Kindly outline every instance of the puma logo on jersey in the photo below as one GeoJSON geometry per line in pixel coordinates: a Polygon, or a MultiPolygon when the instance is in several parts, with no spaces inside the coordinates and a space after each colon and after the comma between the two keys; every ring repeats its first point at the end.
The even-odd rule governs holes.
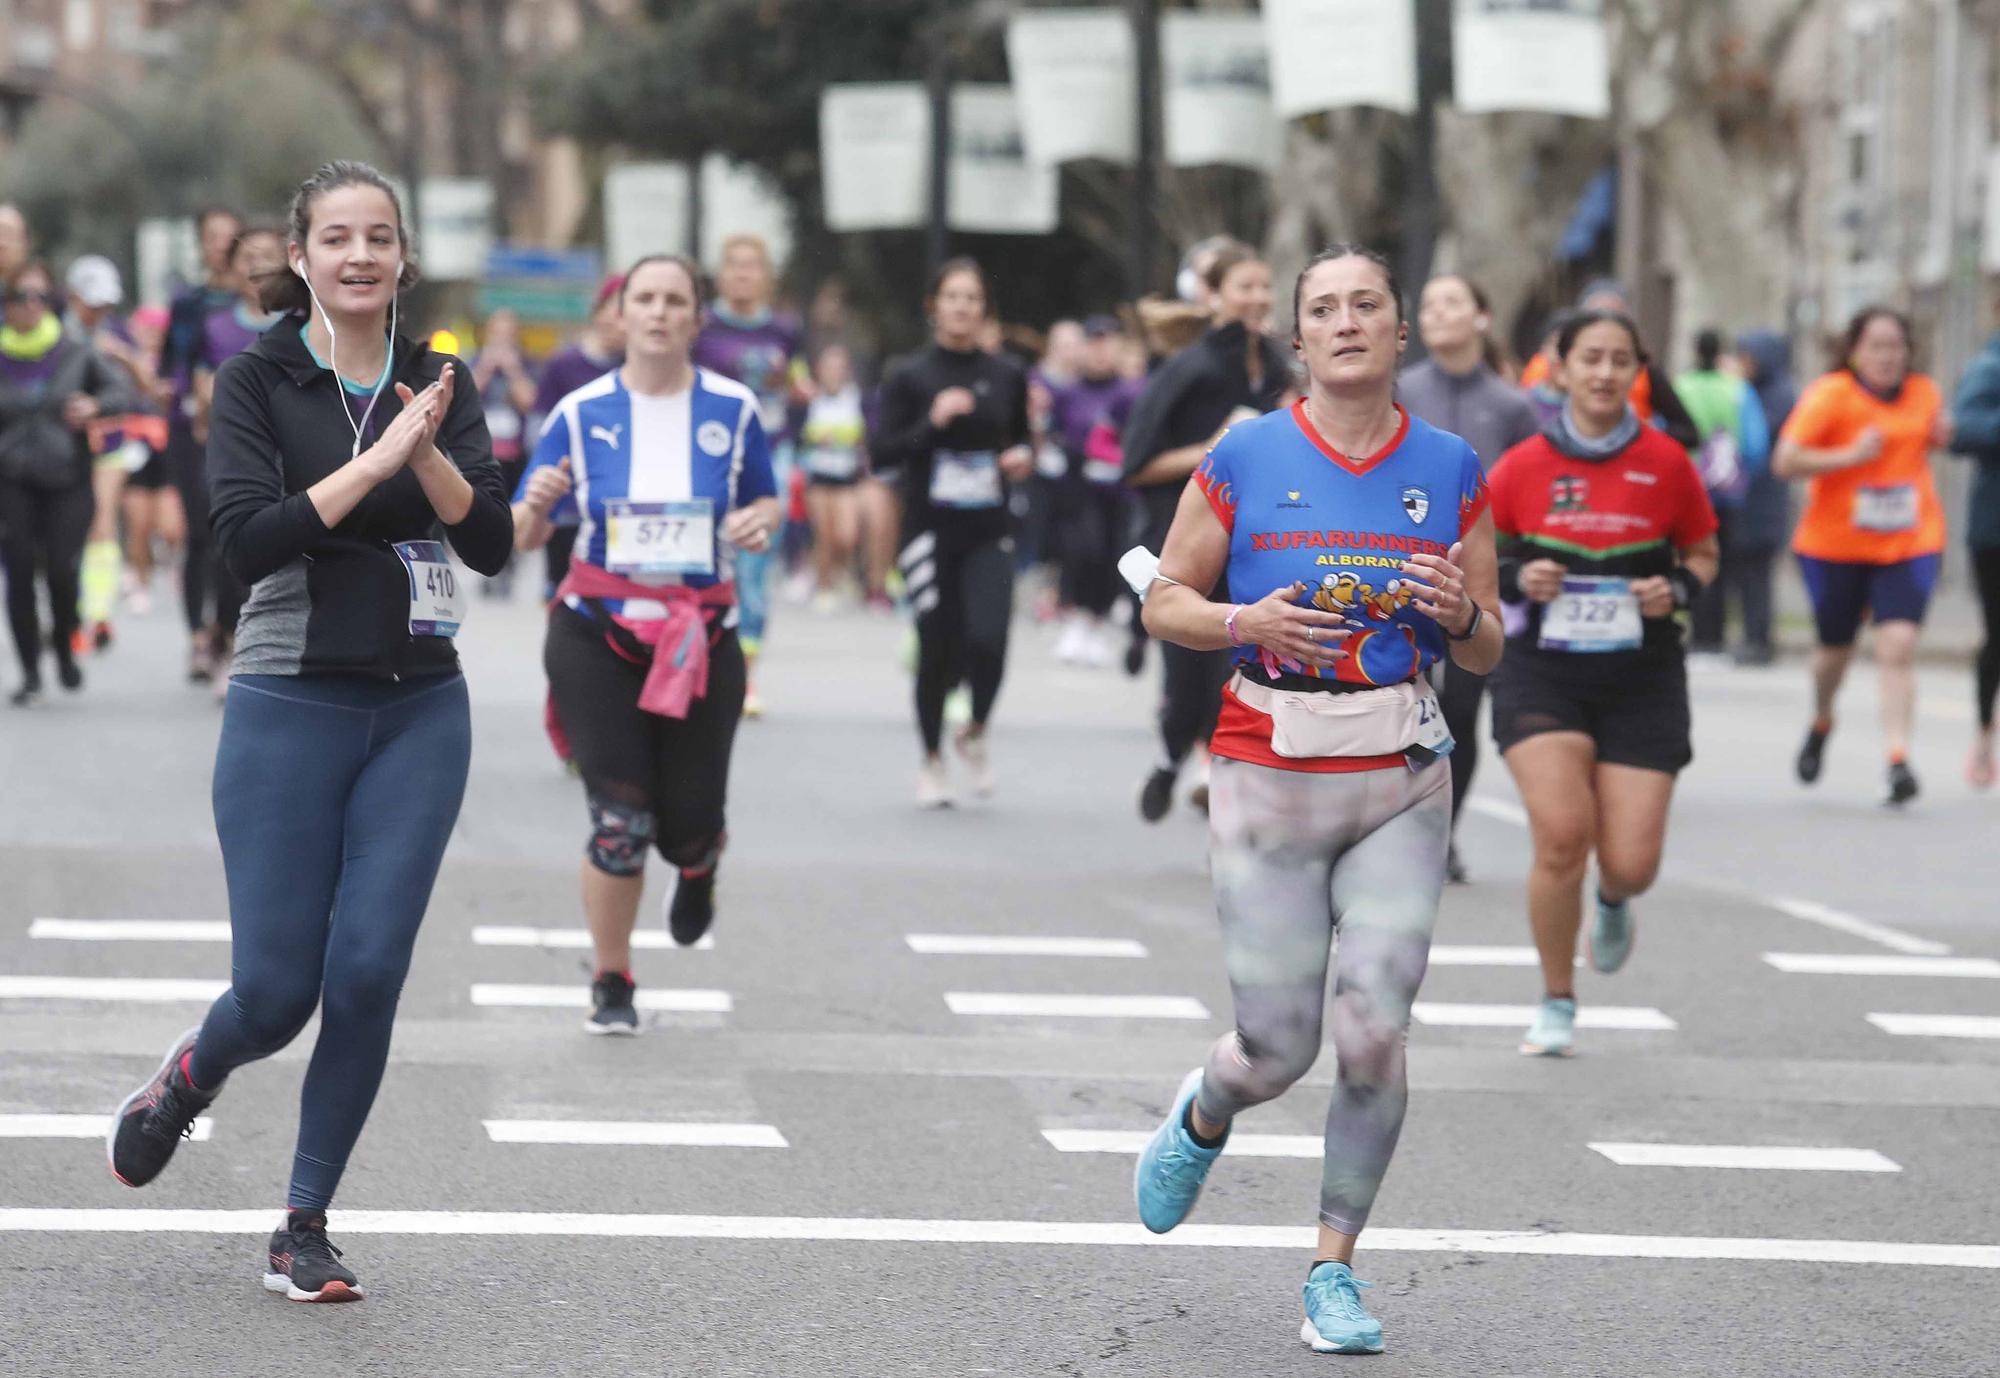
{"type": "Polygon", "coordinates": [[[593,424],[589,429],[589,436],[593,439],[602,439],[612,450],[618,450],[620,446],[620,438],[622,431],[622,423],[608,427],[593,424]]]}

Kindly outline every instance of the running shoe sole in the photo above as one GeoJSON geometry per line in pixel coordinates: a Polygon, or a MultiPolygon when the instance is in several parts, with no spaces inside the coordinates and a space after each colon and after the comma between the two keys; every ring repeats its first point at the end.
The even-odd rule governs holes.
{"type": "Polygon", "coordinates": [[[120,1175],[115,1167],[115,1142],[118,1130],[131,1106],[143,1096],[171,1067],[188,1049],[193,1039],[198,1036],[200,1029],[198,1025],[185,1031],[176,1041],[153,1075],[122,1101],[112,1116],[106,1138],[107,1164],[115,1178],[129,1188],[140,1189],[120,1175]]]}
{"type": "Polygon", "coordinates": [[[1379,1343],[1371,1345],[1358,1341],[1351,1342],[1345,1345],[1336,1345],[1322,1337],[1310,1319],[1306,1319],[1301,1325],[1300,1340],[1316,1353],[1374,1354],[1383,1352],[1383,1346],[1379,1343]]]}
{"type": "Polygon", "coordinates": [[[1523,1041],[1519,1046],[1519,1052],[1522,1056],[1556,1058],[1570,1058],[1575,1056],[1575,1048],[1574,1044],[1556,1048],[1549,1048],[1523,1041]]]}
{"type": "Polygon", "coordinates": [[[352,1287],[338,1280],[330,1281],[319,1292],[306,1292],[294,1286],[290,1277],[283,1273],[266,1273],[263,1277],[263,1286],[267,1291],[284,1294],[289,1301],[304,1303],[338,1303],[364,1300],[364,1291],[358,1284],[352,1287]]]}
{"type": "Polygon", "coordinates": [[[609,1036],[632,1037],[637,1036],[641,1029],[635,1024],[616,1024],[600,1023],[587,1018],[583,1023],[583,1028],[586,1033],[593,1036],[609,1036]]]}

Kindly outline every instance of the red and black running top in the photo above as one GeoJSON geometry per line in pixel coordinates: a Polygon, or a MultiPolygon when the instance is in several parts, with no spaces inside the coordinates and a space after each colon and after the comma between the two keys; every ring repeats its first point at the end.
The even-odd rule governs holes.
{"type": "MultiPolygon", "coordinates": [[[[1717,519],[1701,479],[1686,450],[1653,426],[1641,426],[1635,439],[1623,449],[1598,460],[1564,454],[1546,435],[1537,435],[1504,453],[1489,478],[1496,538],[1501,556],[1526,561],[1546,558],[1562,563],[1571,574],[1635,579],[1667,574],[1677,565],[1677,551],[1695,545],[1718,530],[1717,519]]],[[[1678,634],[1671,617],[1646,620],[1644,650],[1678,646],[1678,634]]],[[[1529,605],[1526,641],[1532,645],[1539,629],[1539,606],[1529,605]]]]}

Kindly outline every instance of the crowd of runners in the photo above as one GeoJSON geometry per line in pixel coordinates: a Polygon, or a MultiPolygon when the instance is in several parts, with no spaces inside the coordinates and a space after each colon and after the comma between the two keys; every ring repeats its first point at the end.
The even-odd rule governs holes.
{"type": "Polygon", "coordinates": [[[1541,960],[1541,1000],[1523,1054],[1575,1053],[1580,943],[1594,975],[1617,973],[1635,946],[1635,904],[1658,876],[1675,779],[1693,760],[1689,657],[1764,665],[1777,655],[1773,586],[1788,541],[1812,604],[1814,646],[1796,776],[1815,784],[1864,621],[1880,682],[1886,800],[1903,807],[1920,793],[1910,759],[1919,634],[1952,533],[1968,541],[1986,625],[1967,778],[1991,786],[2000,659],[2000,337],[1949,393],[1918,369],[1910,321],[1885,306],[1857,312],[1826,369],[1801,386],[1784,336],[1699,331],[1677,376],[1617,283],[1592,283],[1517,367],[1475,282],[1453,273],[1410,285],[1366,246],[1336,245],[1281,279],[1253,248],[1219,237],[1191,249],[1174,295],[1049,325],[1027,358],[981,263],[951,258],[907,292],[929,339],[904,358],[873,361],[832,310],[788,315],[769,247],[751,235],[727,240],[714,273],[675,255],[621,265],[570,346],[536,363],[503,313],[460,360],[398,316],[417,264],[393,185],[360,163],[321,167],[272,224],[211,210],[199,223],[205,278],[164,306],[125,307],[117,268],[95,257],[50,270],[17,211],[0,206],[0,531],[21,707],[86,688],[86,666],[174,583],[189,634],[186,673],[225,700],[213,791],[233,930],[232,986],[113,1117],[111,1167],[131,1187],[152,1181],[235,1068],[281,1049],[320,1011],[286,1213],[264,1280],[296,1301],[358,1299],[362,1285],[327,1240],[326,1213],[383,1075],[398,995],[467,781],[471,719],[453,637],[519,561],[546,599],[547,734],[579,780],[579,903],[595,952],[588,1032],[638,1033],[631,951],[651,851],[669,867],[671,935],[692,945],[716,920],[733,743],[789,618],[848,607],[908,619],[915,805],[937,809],[996,791],[995,732],[1017,623],[1058,620],[1058,659],[1135,680],[1134,719],[1154,715],[1159,754],[1132,762],[1137,813],[1157,825],[1181,804],[1203,811],[1235,1024],[1184,1082],[1136,1170],[1137,1213],[1162,1233],[1188,1216],[1241,1111],[1284,1093],[1318,1057],[1330,975],[1336,1077],[1302,1339],[1321,1352],[1382,1348],[1350,1264],[1404,1118],[1404,1039],[1444,886],[1465,876],[1451,837],[1487,730],[1531,824],[1525,917],[1541,960]],[[1978,465],[1968,512],[1948,512],[1932,467],[1948,451],[1978,465]]]}

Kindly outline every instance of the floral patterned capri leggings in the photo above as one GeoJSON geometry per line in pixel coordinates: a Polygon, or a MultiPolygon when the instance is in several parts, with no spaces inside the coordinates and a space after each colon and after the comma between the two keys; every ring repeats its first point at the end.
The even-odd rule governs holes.
{"type": "Polygon", "coordinates": [[[1445,869],[1451,818],[1449,766],[1326,774],[1291,771],[1217,757],[1211,777],[1211,841],[1213,878],[1237,1026],[1213,1046],[1197,1101],[1204,1117],[1220,1122],[1279,1095],[1307,1072],[1320,1052],[1328,966],[1335,965],[1332,1038],[1338,1061],[1337,1083],[1327,1118],[1320,1220],[1339,1233],[1360,1233],[1398,1140],[1407,1100],[1405,1037],[1413,1002],[1426,970],[1445,869]]]}

